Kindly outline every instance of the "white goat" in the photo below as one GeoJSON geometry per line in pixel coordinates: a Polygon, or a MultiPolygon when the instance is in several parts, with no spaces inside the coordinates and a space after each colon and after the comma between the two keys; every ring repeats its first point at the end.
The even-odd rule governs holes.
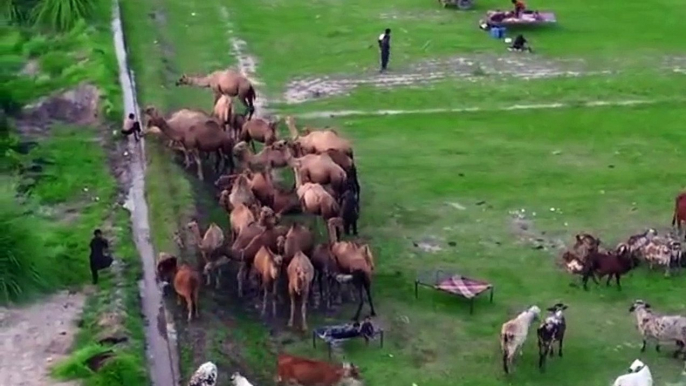
{"type": "Polygon", "coordinates": [[[539,318],[541,311],[539,307],[534,305],[530,307],[525,311],[521,313],[515,318],[507,322],[502,325],[500,338],[503,355],[503,366],[505,373],[509,373],[509,367],[511,367],[515,353],[519,350],[521,356],[521,349],[527,337],[529,328],[531,324],[534,320],[539,318]]]}
{"type": "Polygon", "coordinates": [[[636,359],[632,364],[629,369],[629,373],[621,376],[617,377],[613,385],[614,386],[653,386],[653,381],[651,373],[647,365],[640,361],[641,360],[636,359]]]}
{"type": "Polygon", "coordinates": [[[235,386],[253,386],[247,379],[238,372],[234,372],[231,377],[232,385],[235,386]]]}
{"type": "Polygon", "coordinates": [[[217,382],[218,371],[217,367],[214,363],[210,362],[205,362],[197,369],[189,381],[188,386],[215,386],[217,382]]]}
{"type": "Polygon", "coordinates": [[[660,342],[676,341],[677,345],[677,349],[672,356],[676,357],[684,351],[684,345],[686,342],[686,317],[677,315],[669,315],[665,316],[654,314],[649,304],[641,300],[636,300],[628,310],[635,313],[637,326],[643,337],[643,344],[640,352],[645,351],[647,340],[653,340],[656,344],[656,351],[660,352],[660,342]]]}

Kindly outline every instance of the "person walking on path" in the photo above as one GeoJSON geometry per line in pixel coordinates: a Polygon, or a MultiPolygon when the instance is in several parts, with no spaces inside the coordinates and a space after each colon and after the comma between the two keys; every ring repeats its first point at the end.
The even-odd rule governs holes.
{"type": "Polygon", "coordinates": [[[381,64],[380,73],[386,72],[390,56],[390,52],[391,30],[392,29],[388,28],[379,36],[378,41],[381,58],[381,64]]]}
{"type": "Polygon", "coordinates": [[[133,134],[137,143],[140,139],[141,133],[141,129],[140,122],[136,120],[134,114],[130,113],[124,121],[123,126],[121,132],[124,136],[128,137],[129,135],[133,134]]]}
{"type": "Polygon", "coordinates": [[[98,282],[98,271],[102,269],[107,268],[111,265],[112,259],[109,253],[109,242],[103,237],[100,229],[95,229],[93,233],[94,236],[90,243],[90,268],[92,276],[92,283],[97,286],[98,282]]]}

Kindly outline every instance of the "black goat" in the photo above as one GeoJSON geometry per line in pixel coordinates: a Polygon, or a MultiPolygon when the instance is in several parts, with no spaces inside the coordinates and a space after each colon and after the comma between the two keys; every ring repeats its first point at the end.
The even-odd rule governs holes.
{"type": "Polygon", "coordinates": [[[545,362],[548,355],[552,358],[554,354],[553,344],[557,341],[559,345],[558,353],[561,358],[563,356],[562,351],[564,337],[566,329],[566,321],[563,312],[568,307],[562,303],[558,303],[553,306],[546,309],[551,313],[537,329],[539,352],[539,369],[544,372],[545,368],[545,362]]]}

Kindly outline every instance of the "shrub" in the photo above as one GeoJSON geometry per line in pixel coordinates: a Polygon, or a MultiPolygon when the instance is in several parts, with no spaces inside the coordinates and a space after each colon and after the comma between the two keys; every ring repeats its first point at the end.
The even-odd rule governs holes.
{"type": "Polygon", "coordinates": [[[142,385],[146,383],[146,374],[144,369],[141,365],[141,358],[116,350],[115,356],[108,360],[98,372],[94,372],[87,367],[87,361],[94,356],[105,352],[110,349],[100,345],[92,344],[79,349],[75,352],[67,359],[53,368],[52,372],[54,376],[60,379],[67,380],[84,379],[83,384],[87,386],[119,386],[142,385]]]}
{"type": "Polygon", "coordinates": [[[97,0],[41,0],[34,10],[35,19],[36,23],[59,31],[66,31],[75,26],[78,21],[90,17],[96,9],[97,0]]]}

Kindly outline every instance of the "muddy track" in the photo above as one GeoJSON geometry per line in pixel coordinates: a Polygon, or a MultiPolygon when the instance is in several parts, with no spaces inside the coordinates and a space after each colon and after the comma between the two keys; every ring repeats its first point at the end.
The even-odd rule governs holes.
{"type": "MultiPolygon", "coordinates": [[[[424,85],[447,79],[465,79],[477,81],[486,77],[511,77],[525,79],[532,79],[612,74],[619,65],[601,69],[591,69],[582,59],[548,59],[537,56],[517,53],[511,53],[500,56],[488,55],[459,56],[450,58],[426,60],[406,68],[390,71],[384,74],[369,72],[354,76],[343,74],[292,80],[286,86],[283,101],[288,104],[296,104],[327,97],[346,95],[359,86],[370,86],[382,88],[416,85],[424,85]]],[[[665,57],[656,65],[669,71],[682,72],[686,69],[686,57],[665,57]]]]}

